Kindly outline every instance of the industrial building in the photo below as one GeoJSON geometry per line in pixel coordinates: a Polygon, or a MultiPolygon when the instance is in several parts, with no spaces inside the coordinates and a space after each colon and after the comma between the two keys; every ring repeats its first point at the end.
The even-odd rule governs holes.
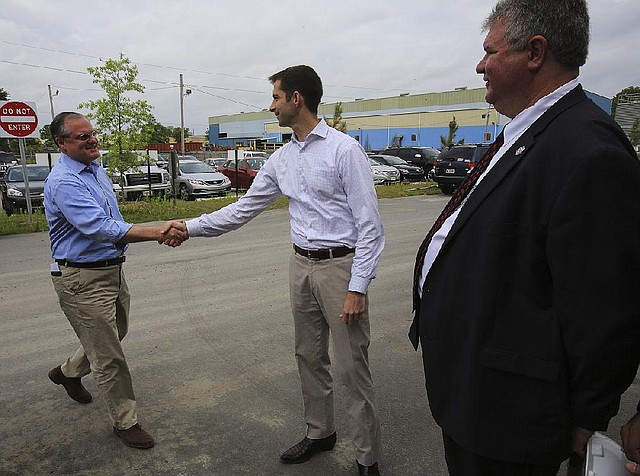
{"type": "MultiPolygon", "coordinates": [[[[464,139],[465,143],[476,143],[491,142],[509,119],[501,115],[484,100],[486,91],[483,87],[474,89],[461,88],[451,91],[436,93],[410,94],[374,99],[358,99],[348,102],[342,102],[342,118],[346,121],[347,133],[359,141],[367,151],[380,150],[392,145],[441,147],[441,136],[448,137],[449,125],[454,118],[458,126],[454,141],[464,139]]],[[[209,117],[209,141],[212,146],[245,147],[255,145],[262,149],[266,144],[277,145],[291,139],[292,129],[280,127],[273,113],[265,109],[261,111],[209,117]]],[[[609,114],[611,110],[612,100],[587,91],[588,97],[609,114]]],[[[320,103],[318,115],[332,120],[336,103],[320,103]]]]}

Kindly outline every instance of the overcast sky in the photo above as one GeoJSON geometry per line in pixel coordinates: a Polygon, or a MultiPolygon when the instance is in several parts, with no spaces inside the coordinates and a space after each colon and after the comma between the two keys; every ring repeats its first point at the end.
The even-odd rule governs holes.
{"type": "MultiPolygon", "coordinates": [[[[448,91],[458,87],[484,87],[480,76],[475,73],[475,66],[483,54],[481,24],[495,2],[482,0],[431,1],[427,0],[279,0],[274,2],[255,0],[102,0],[0,0],[0,86],[9,92],[11,99],[36,102],[41,124],[50,123],[51,117],[47,85],[52,85],[55,112],[77,109],[78,103],[104,96],[85,69],[122,53],[139,67],[138,81],[147,89],[143,97],[153,106],[153,114],[161,124],[180,126],[179,74],[183,73],[185,86],[193,91],[184,100],[185,126],[202,135],[208,126],[208,116],[261,110],[269,105],[272,88],[266,77],[292,64],[308,64],[315,68],[324,82],[324,102],[383,97],[400,94],[448,91]]],[[[587,64],[580,73],[584,88],[609,98],[627,86],[640,86],[640,0],[589,0],[591,19],[591,46],[587,64]]]]}

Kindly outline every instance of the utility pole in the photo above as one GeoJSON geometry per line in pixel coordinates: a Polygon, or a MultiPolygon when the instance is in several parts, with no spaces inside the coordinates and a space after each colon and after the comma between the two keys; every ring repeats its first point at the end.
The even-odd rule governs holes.
{"type": "Polygon", "coordinates": [[[185,148],[184,125],[184,92],[183,75],[181,72],[180,77],[180,86],[179,90],[180,98],[180,132],[181,132],[180,136],[181,140],[180,145],[181,155],[184,156],[185,154],[185,148]]]}
{"type": "Polygon", "coordinates": [[[55,94],[52,94],[51,85],[48,85],[48,90],[50,105],[50,109],[51,111],[52,121],[55,116],[53,101],[53,96],[57,96],[58,95],[58,91],[57,90],[55,94]]]}

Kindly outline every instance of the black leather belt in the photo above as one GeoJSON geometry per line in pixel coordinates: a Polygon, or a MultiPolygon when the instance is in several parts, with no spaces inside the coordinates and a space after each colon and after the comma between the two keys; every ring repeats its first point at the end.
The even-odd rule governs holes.
{"type": "Polygon", "coordinates": [[[293,247],[295,252],[300,255],[314,260],[322,260],[342,257],[355,252],[355,249],[346,247],[341,247],[325,249],[309,250],[301,248],[294,244],[293,247]]]}
{"type": "Polygon", "coordinates": [[[56,259],[55,261],[60,265],[77,268],[96,268],[107,267],[120,264],[126,261],[126,256],[121,256],[119,257],[101,261],[89,262],[71,262],[64,259],[56,259]]]}

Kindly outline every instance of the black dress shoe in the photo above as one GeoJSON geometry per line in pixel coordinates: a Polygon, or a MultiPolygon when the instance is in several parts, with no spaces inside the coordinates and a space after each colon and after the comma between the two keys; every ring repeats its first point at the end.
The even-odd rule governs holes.
{"type": "Polygon", "coordinates": [[[336,440],[336,434],[335,432],[331,435],[321,439],[310,439],[306,437],[301,441],[283,453],[280,458],[282,463],[289,464],[296,464],[304,462],[311,458],[315,454],[322,451],[330,451],[334,447],[336,440]]]}
{"type": "Polygon", "coordinates": [[[377,463],[372,464],[374,465],[368,466],[364,466],[359,463],[356,460],[358,468],[359,476],[380,476],[379,468],[377,463]]]}
{"type": "Polygon", "coordinates": [[[50,371],[48,375],[49,379],[54,383],[58,385],[63,385],[69,397],[78,402],[86,405],[92,401],[92,396],[84,387],[81,382],[81,378],[69,378],[62,373],[60,365],[50,371]]]}

